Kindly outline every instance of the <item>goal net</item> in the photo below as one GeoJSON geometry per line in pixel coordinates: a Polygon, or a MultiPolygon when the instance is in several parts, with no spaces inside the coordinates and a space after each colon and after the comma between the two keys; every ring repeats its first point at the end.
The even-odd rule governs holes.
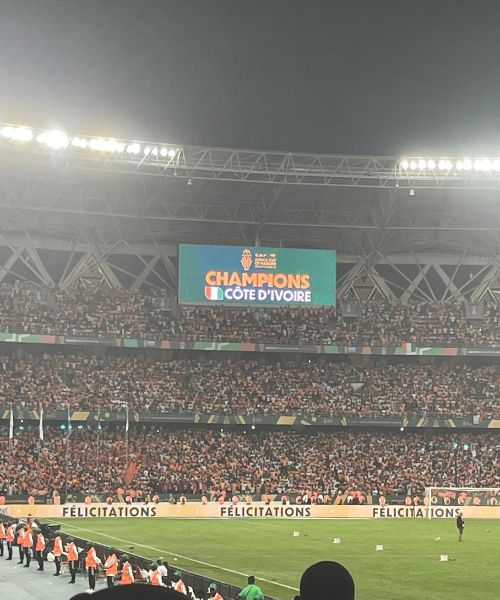
{"type": "MultiPolygon", "coordinates": [[[[425,498],[424,502],[427,507],[440,508],[458,508],[466,506],[493,506],[500,505],[500,488],[462,487],[427,487],[425,490],[425,498]]],[[[432,518],[434,511],[429,509],[428,514],[428,518],[432,518]]]]}

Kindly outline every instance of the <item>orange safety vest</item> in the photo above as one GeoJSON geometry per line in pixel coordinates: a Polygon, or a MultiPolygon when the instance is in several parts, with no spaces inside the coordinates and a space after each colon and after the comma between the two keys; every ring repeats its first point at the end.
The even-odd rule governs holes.
{"type": "Polygon", "coordinates": [[[7,528],[6,537],[6,541],[9,542],[13,542],[15,538],[14,526],[11,526],[7,528]]]}
{"type": "Polygon", "coordinates": [[[22,544],[24,548],[31,548],[33,545],[33,537],[30,531],[26,531],[24,535],[22,544]]]}
{"type": "Polygon", "coordinates": [[[152,573],[151,578],[151,584],[157,586],[163,585],[162,584],[162,576],[160,571],[156,570],[152,573]]]}
{"type": "Polygon", "coordinates": [[[97,560],[95,548],[91,547],[88,552],[87,555],[86,560],[86,564],[87,568],[97,568],[97,560]]]}
{"type": "Polygon", "coordinates": [[[57,536],[54,541],[54,547],[53,552],[54,556],[61,556],[63,552],[63,546],[62,541],[60,536],[57,536]]]}
{"type": "Polygon", "coordinates": [[[174,590],[183,594],[186,594],[186,587],[182,579],[180,579],[175,583],[174,588],[174,590]]]}
{"type": "Polygon", "coordinates": [[[213,597],[212,600],[223,600],[223,599],[222,595],[217,592],[216,593],[213,597]]]}
{"type": "Polygon", "coordinates": [[[132,568],[129,562],[127,561],[126,561],[123,566],[121,580],[121,584],[132,584],[133,582],[132,568]]]}
{"type": "Polygon", "coordinates": [[[42,551],[42,553],[45,549],[45,542],[44,537],[42,533],[41,533],[37,535],[36,551],[42,551]]]}
{"type": "Polygon", "coordinates": [[[71,561],[78,561],[79,557],[77,548],[74,542],[70,542],[68,546],[68,560],[71,561]]]}
{"type": "Polygon", "coordinates": [[[5,526],[0,521],[0,539],[5,539],[6,535],[5,526]]]}
{"type": "Polygon", "coordinates": [[[115,554],[113,554],[108,556],[105,563],[106,575],[107,576],[116,576],[118,571],[118,563],[117,558],[115,554]]]}
{"type": "Polygon", "coordinates": [[[17,536],[17,542],[18,546],[23,546],[24,536],[24,530],[20,529],[17,536]]]}

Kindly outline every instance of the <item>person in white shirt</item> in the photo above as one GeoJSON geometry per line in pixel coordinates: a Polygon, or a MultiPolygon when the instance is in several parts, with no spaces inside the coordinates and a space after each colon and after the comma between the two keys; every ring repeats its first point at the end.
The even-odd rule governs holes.
{"type": "Polygon", "coordinates": [[[160,571],[162,578],[163,583],[168,584],[168,565],[165,564],[161,558],[157,560],[158,570],[160,571]]]}

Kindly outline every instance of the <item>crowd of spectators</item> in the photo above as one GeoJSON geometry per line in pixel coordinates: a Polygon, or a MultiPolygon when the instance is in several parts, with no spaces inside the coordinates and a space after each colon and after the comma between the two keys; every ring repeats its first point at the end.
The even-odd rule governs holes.
{"type": "Polygon", "coordinates": [[[155,340],[210,341],[225,342],[322,344],[385,346],[398,345],[405,342],[426,346],[485,346],[500,345],[499,306],[491,304],[486,306],[482,319],[467,320],[463,304],[403,304],[382,302],[369,302],[361,304],[361,314],[355,318],[345,318],[335,308],[291,307],[267,309],[216,306],[212,307],[181,307],[174,313],[163,308],[164,293],[151,291],[148,296],[138,291],[122,289],[88,289],[50,290],[19,281],[14,284],[0,284],[0,331],[72,336],[127,337],[155,340]]]}
{"type": "Polygon", "coordinates": [[[70,408],[80,410],[116,410],[116,402],[126,402],[134,412],[184,412],[238,414],[260,414],[341,415],[379,417],[394,415],[415,416],[463,416],[485,418],[500,418],[500,369],[496,366],[472,366],[422,365],[407,362],[399,364],[381,364],[363,368],[346,363],[323,361],[301,361],[265,362],[261,360],[222,360],[185,358],[163,361],[129,355],[118,357],[81,356],[46,353],[42,356],[18,358],[14,355],[0,356],[0,406],[7,407],[11,404],[17,409],[38,408],[40,402],[46,411],[70,408]]]}
{"type": "Polygon", "coordinates": [[[31,430],[18,431],[10,442],[5,427],[0,436],[0,490],[8,495],[64,493],[67,482],[68,493],[100,494],[116,497],[116,489],[124,484],[124,477],[133,464],[132,479],[125,483],[147,495],[160,493],[206,495],[225,490],[228,495],[285,494],[292,497],[310,490],[333,496],[360,490],[364,496],[423,495],[425,486],[500,487],[500,437],[492,432],[475,435],[438,434],[431,437],[412,433],[297,432],[255,431],[242,432],[199,429],[160,430],[153,426],[129,430],[128,454],[123,430],[74,430],[70,436],[59,429],[46,427],[44,440],[40,443],[36,426],[31,430]]]}

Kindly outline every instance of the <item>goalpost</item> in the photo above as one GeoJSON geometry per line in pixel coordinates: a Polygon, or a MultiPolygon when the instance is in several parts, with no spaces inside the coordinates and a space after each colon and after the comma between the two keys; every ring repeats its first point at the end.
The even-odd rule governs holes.
{"type": "MultiPolygon", "coordinates": [[[[425,498],[424,503],[428,508],[446,507],[483,506],[493,506],[500,505],[500,488],[474,487],[436,487],[432,486],[425,488],[425,498]]],[[[428,519],[432,519],[433,510],[427,510],[428,519]]]]}

